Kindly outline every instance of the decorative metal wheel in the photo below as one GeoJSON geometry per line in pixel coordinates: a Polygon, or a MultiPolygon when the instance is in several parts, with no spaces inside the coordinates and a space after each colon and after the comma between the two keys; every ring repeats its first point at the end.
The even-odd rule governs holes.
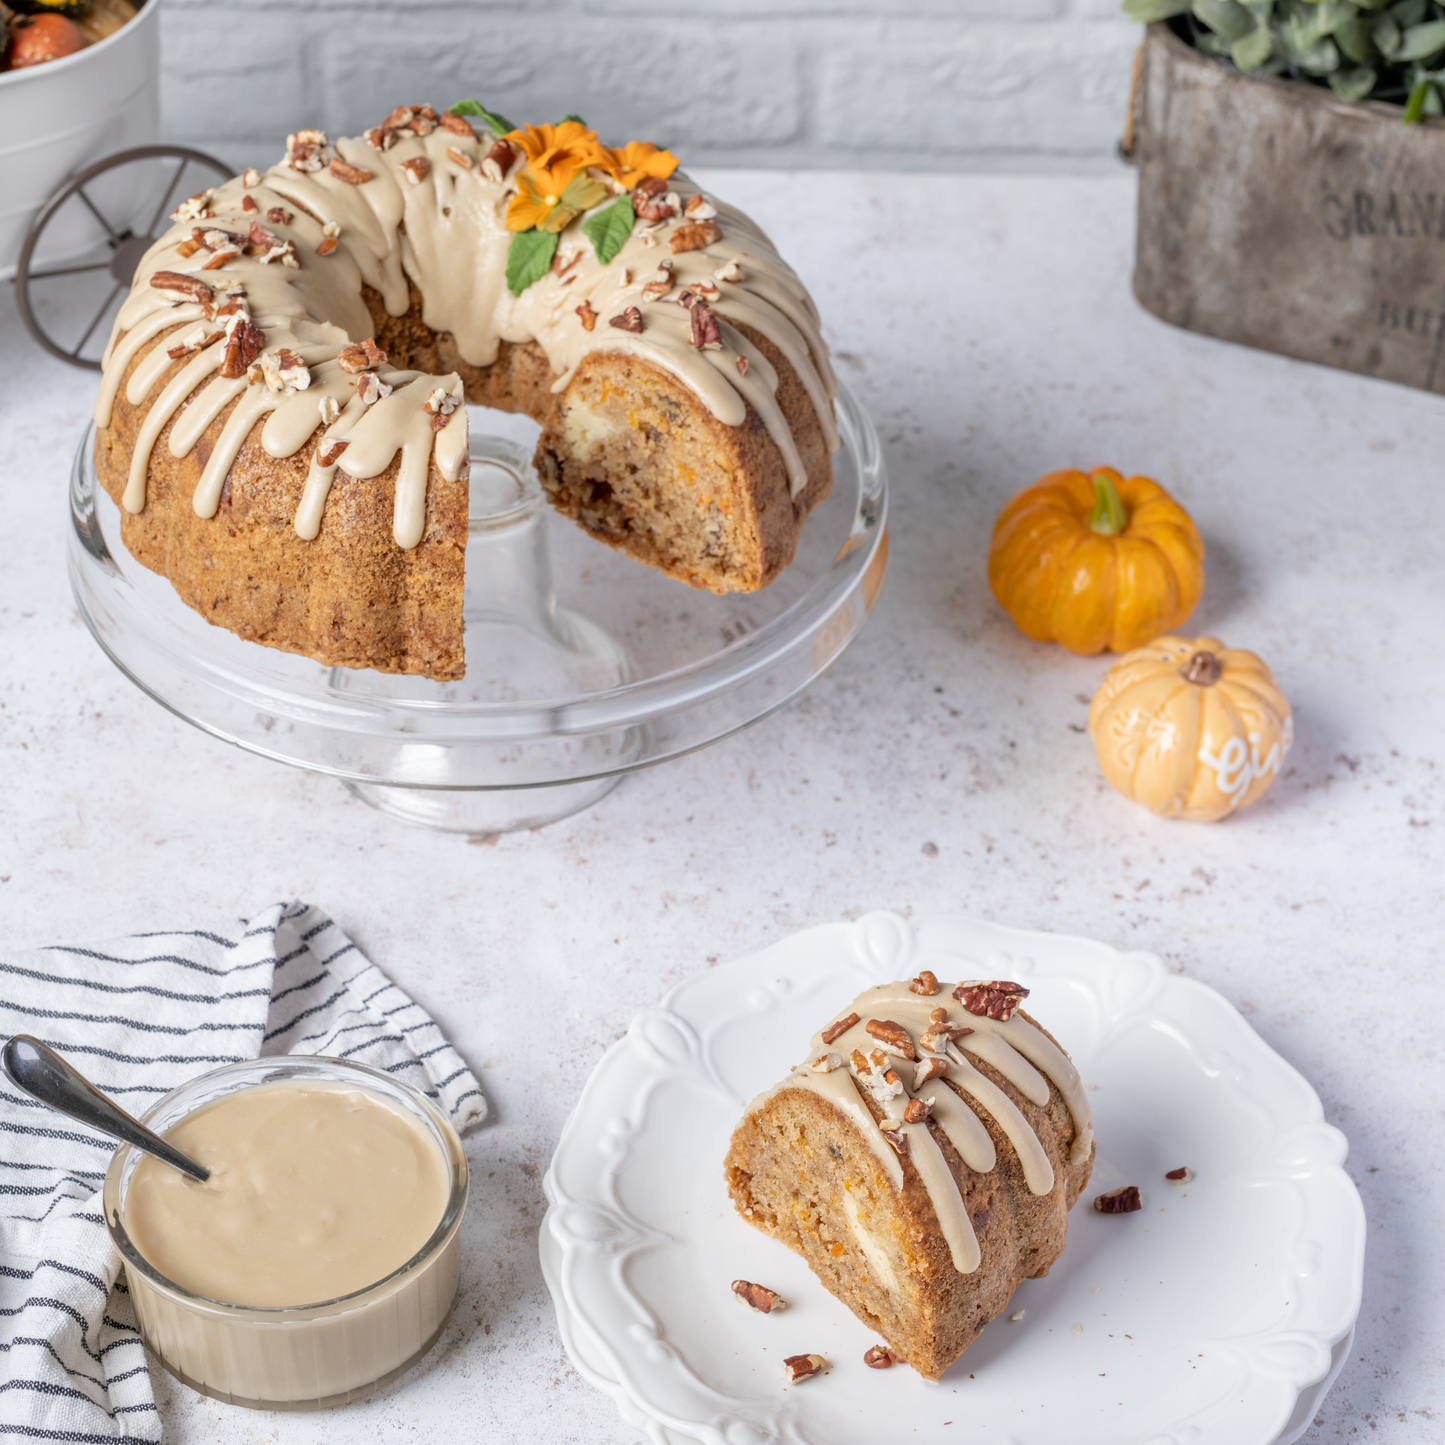
{"type": "Polygon", "coordinates": [[[231,165],[200,151],[178,146],[150,145],[120,152],[80,171],[56,192],[33,219],[22,246],[14,279],[19,313],[30,334],[48,353],[79,367],[98,371],[112,316],[128,290],[136,269],[177,200],[212,183],[206,171],[226,180],[233,174],[231,165]]]}

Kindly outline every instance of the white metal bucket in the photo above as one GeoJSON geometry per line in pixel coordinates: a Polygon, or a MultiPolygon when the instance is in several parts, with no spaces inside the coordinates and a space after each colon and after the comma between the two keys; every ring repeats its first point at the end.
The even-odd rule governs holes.
{"type": "MultiPolygon", "coordinates": [[[[106,39],[74,55],[34,67],[0,73],[0,280],[13,276],[26,229],[45,201],[76,171],[115,152],[157,141],[159,128],[159,0],[144,0],[136,18],[106,39]]],[[[77,258],[93,248],[101,232],[77,206],[46,229],[44,251],[33,258],[34,265],[57,265],[77,258]]],[[[126,183],[134,194],[110,194],[103,175],[94,183],[92,199],[111,218],[138,219],[147,196],[122,174],[109,188],[126,183]]]]}

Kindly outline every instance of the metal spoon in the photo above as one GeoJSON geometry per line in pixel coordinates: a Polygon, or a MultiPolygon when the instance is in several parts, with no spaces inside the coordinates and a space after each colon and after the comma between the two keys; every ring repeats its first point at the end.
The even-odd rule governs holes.
{"type": "Polygon", "coordinates": [[[0,1056],[6,1074],[16,1086],[50,1108],[151,1155],[204,1183],[209,1179],[209,1172],[145,1127],[98,1090],[58,1054],[31,1035],[17,1034],[9,1039],[0,1056]]]}

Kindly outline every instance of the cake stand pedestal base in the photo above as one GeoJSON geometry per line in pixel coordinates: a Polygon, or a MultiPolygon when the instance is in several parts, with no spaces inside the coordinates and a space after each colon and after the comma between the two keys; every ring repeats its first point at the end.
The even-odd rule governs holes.
{"type": "Polygon", "coordinates": [[[606,796],[621,780],[620,775],[585,781],[530,789],[498,789],[492,790],[407,788],[345,781],[346,788],[362,801],[384,813],[414,824],[442,830],[485,836],[540,827],[585,809],[606,796]]]}

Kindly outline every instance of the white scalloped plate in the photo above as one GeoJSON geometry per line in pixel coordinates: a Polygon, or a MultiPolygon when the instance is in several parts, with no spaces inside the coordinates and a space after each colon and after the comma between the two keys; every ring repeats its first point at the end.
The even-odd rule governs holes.
{"type": "Polygon", "coordinates": [[[1317,1095],[1214,990],[1168,973],[1156,958],[1091,942],[939,916],[914,923],[878,912],[857,922],[809,929],[757,955],[689,979],[639,1018],[598,1064],[567,1124],[548,1173],[540,1253],[566,1347],[580,1373],[614,1397],[624,1417],[661,1445],[701,1440],[713,1445],[861,1445],[900,1437],[994,1445],[1285,1445],[1301,1436],[1347,1355],[1361,1296],[1365,1215],[1344,1169],[1345,1137],[1325,1122],[1317,1095]],[[876,1338],[820,1286],[800,1258],[736,1218],[724,1189],[721,1162],[744,1103],[785,1074],[817,1027],[864,987],[929,968],[941,978],[1013,977],[1033,990],[1028,1007],[1069,1050],[1093,1090],[1098,1157],[1086,1198],[1125,1182],[1141,1186],[1145,1210],[1121,1217],[1075,1208],[1067,1249],[1047,1279],[1030,1281],[936,1386],[905,1367],[873,1372],[861,1360],[876,1338]],[[786,1313],[763,1317],[737,1306],[728,1287],[735,1276],[767,1282],[791,1303],[786,1313]],[[782,1381],[782,1358],[807,1351],[829,1358],[829,1374],[789,1389],[782,1381]],[[1163,1173],[1185,1163],[1196,1172],[1187,1187],[1169,1186],[1163,1173]]]}

